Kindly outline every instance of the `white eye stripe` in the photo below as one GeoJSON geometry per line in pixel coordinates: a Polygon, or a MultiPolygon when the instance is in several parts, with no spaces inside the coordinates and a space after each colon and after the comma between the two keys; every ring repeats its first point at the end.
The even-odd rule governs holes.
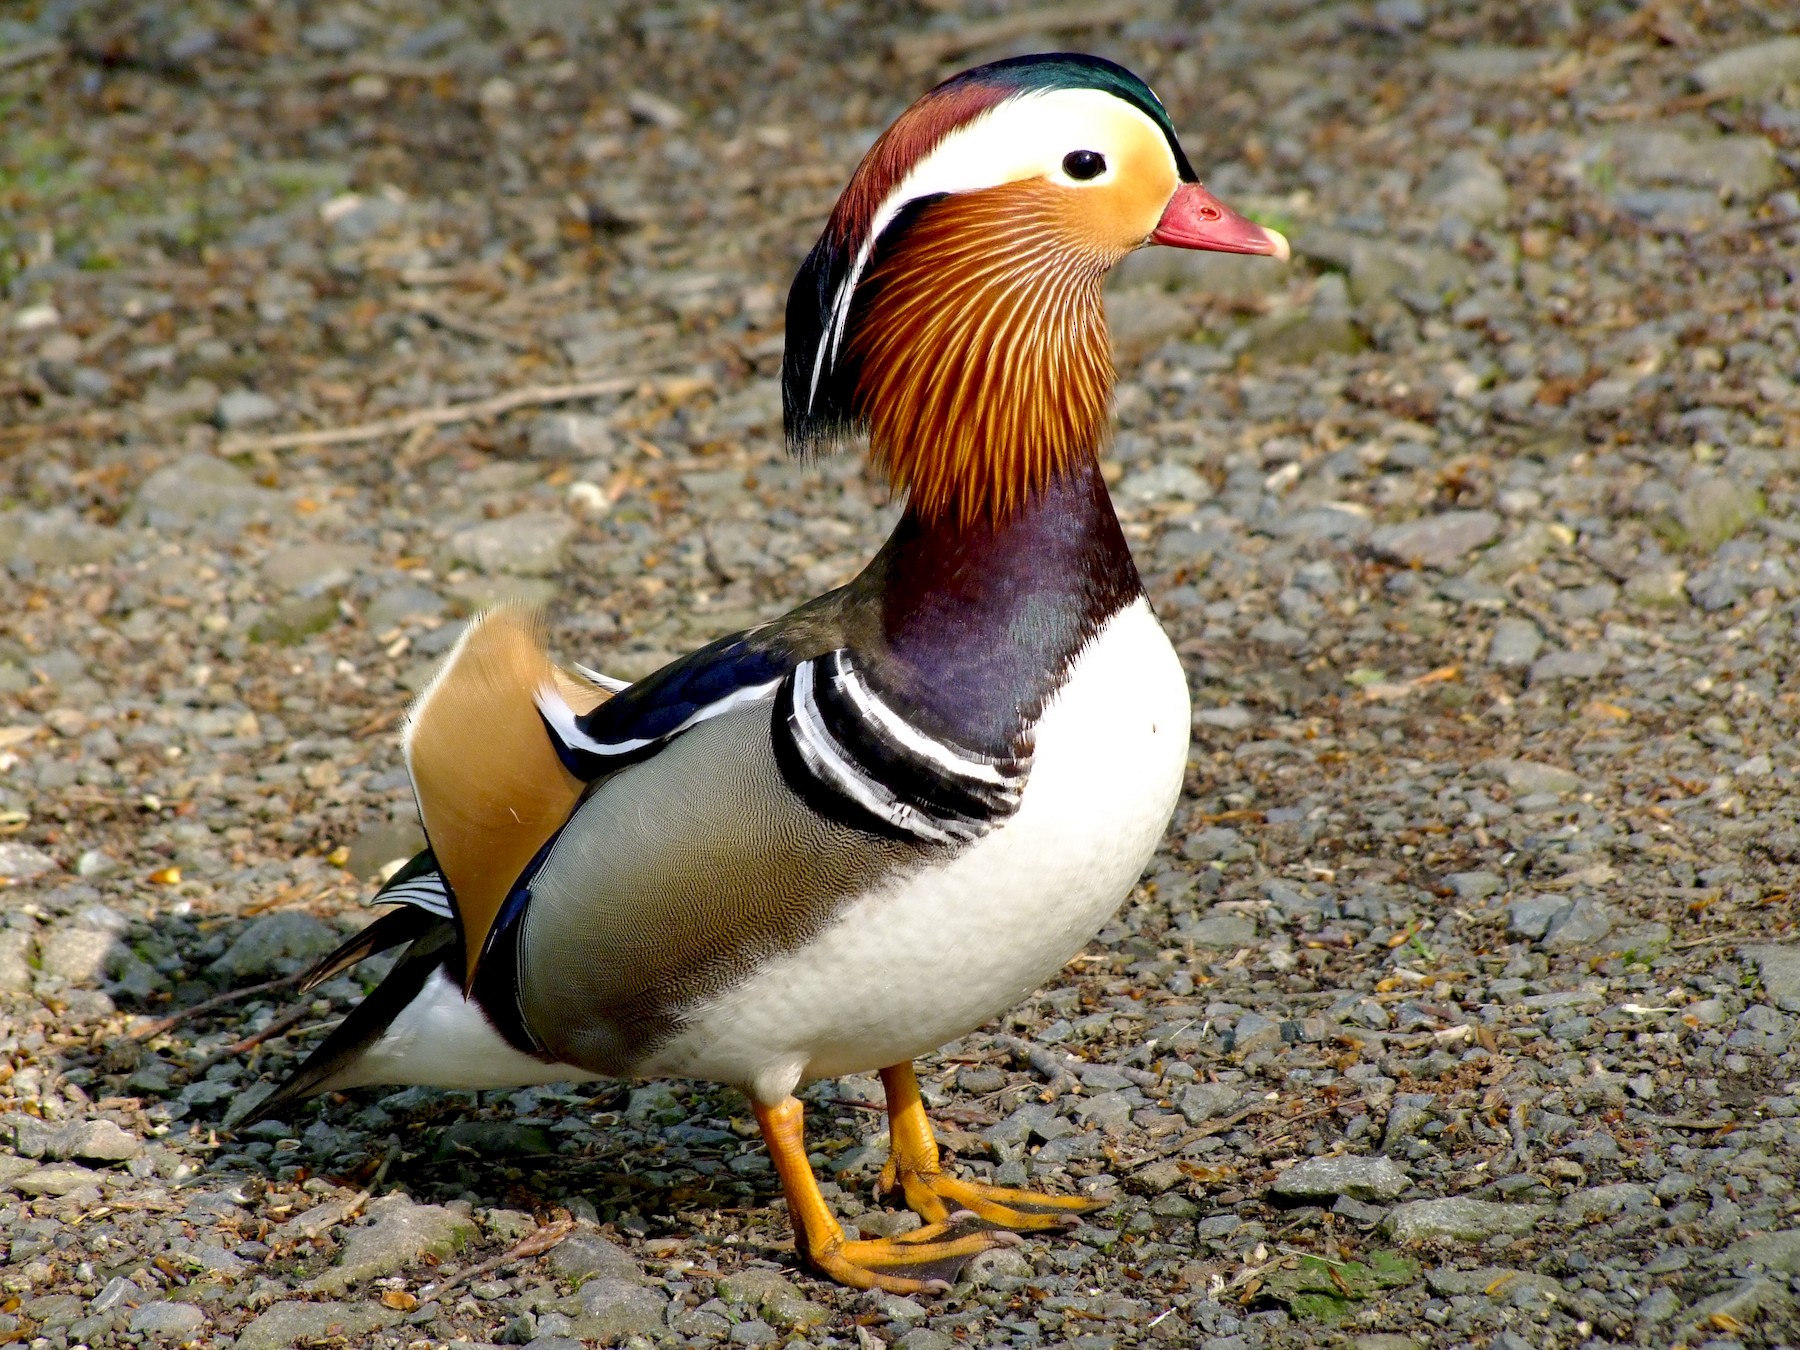
{"type": "Polygon", "coordinates": [[[875,211],[868,232],[838,288],[815,355],[808,396],[809,412],[814,404],[823,374],[837,364],[856,290],[878,240],[908,203],[923,197],[955,194],[1040,177],[1075,186],[1090,186],[1112,180],[1118,145],[1149,130],[1155,143],[1165,147],[1171,172],[1177,167],[1163,131],[1148,115],[1115,95],[1093,88],[1028,91],[1007,99],[950,132],[912,168],[875,211]],[[1077,182],[1062,170],[1062,160],[1073,150],[1091,150],[1103,155],[1109,167],[1098,178],[1077,182]]]}

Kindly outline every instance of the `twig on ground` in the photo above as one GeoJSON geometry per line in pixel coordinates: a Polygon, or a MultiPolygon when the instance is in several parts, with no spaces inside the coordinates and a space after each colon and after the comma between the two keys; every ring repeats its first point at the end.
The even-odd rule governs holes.
{"type": "Polygon", "coordinates": [[[224,993],[169,1014],[131,1033],[132,1039],[141,1041],[170,1030],[191,1018],[259,994],[279,990],[298,983],[305,972],[297,973],[224,993]]]}
{"type": "Polygon", "coordinates": [[[424,1286],[419,1292],[421,1297],[441,1297],[453,1289],[521,1261],[539,1256],[557,1246],[575,1230],[576,1222],[572,1219],[563,1219],[536,1230],[507,1251],[480,1263],[448,1279],[441,1284],[424,1286]]]}
{"type": "Polygon", "coordinates": [[[201,1060],[190,1072],[190,1080],[198,1079],[215,1064],[243,1054],[268,1040],[275,1038],[290,1029],[311,1013],[311,1002],[308,1001],[273,1021],[269,1026],[238,1041],[228,1045],[201,1060]]]}
{"type": "Polygon", "coordinates": [[[352,444],[465,422],[492,418],[522,408],[610,395],[630,391],[644,379],[643,375],[628,375],[568,384],[530,386],[478,400],[436,408],[421,409],[399,416],[356,425],[224,440],[217,450],[223,456],[312,446],[352,444]]]}

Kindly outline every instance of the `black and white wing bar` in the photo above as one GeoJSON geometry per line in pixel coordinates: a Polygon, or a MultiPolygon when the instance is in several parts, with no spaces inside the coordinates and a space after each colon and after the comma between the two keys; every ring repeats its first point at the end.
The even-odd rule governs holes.
{"type": "Polygon", "coordinates": [[[846,648],[801,663],[777,690],[772,727],[777,758],[790,785],[822,813],[862,829],[928,843],[965,842],[979,837],[1017,810],[1030,762],[1026,758],[994,759],[922,731],[868,683],[846,648]]]}

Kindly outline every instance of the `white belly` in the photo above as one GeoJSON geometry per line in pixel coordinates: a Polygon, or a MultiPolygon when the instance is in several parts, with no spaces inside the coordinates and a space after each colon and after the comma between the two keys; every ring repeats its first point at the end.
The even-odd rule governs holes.
{"type": "Polygon", "coordinates": [[[1076,953],[1129,893],[1166,829],[1183,781],[1192,719],[1186,681],[1173,649],[1144,599],[1115,615],[1083,652],[1036,727],[1034,763],[1016,815],[950,861],[858,901],[817,940],[762,967],[753,977],[691,1014],[690,1029],[663,1047],[639,1073],[732,1081],[767,1103],[779,1100],[805,1079],[868,1071],[914,1058],[977,1027],[1036,989],[1076,953]]]}

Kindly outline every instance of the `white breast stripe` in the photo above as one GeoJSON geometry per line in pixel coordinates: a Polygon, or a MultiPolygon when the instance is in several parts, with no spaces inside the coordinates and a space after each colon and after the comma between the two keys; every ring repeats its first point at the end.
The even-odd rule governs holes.
{"type": "Polygon", "coordinates": [[[999,772],[992,760],[968,754],[925,735],[907,722],[867,686],[858,671],[849,667],[838,653],[837,667],[839,682],[864,717],[878,725],[906,749],[953,775],[1003,789],[1017,786],[999,772]]]}
{"type": "Polygon", "coordinates": [[[595,740],[580,729],[574,711],[553,685],[542,685],[536,693],[536,704],[554,733],[565,747],[594,755],[613,756],[627,754],[672,737],[702,722],[737,707],[772,698],[780,680],[740,688],[720,699],[703,706],[671,730],[658,736],[607,742],[595,740]]]}
{"type": "Polygon", "coordinates": [[[883,785],[869,778],[853,763],[824,724],[815,701],[814,662],[808,661],[796,667],[794,694],[794,742],[810,770],[877,817],[931,842],[946,842],[960,836],[940,828],[911,806],[902,802],[883,785]]]}

